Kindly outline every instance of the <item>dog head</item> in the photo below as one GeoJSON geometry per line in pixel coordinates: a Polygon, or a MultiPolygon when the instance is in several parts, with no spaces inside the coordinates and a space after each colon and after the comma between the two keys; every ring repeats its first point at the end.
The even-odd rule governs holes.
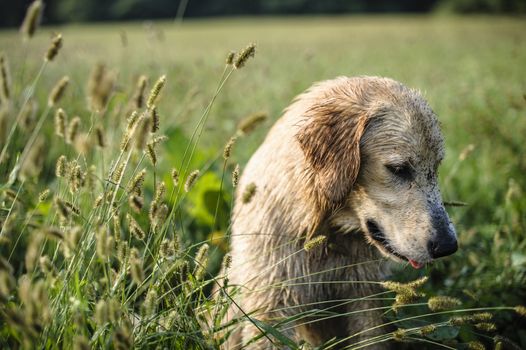
{"type": "Polygon", "coordinates": [[[443,140],[436,116],[419,93],[389,79],[369,77],[354,78],[340,78],[314,87],[302,97],[309,105],[304,116],[304,123],[296,136],[305,156],[312,195],[320,210],[331,223],[345,231],[359,230],[364,233],[368,241],[384,254],[395,259],[407,261],[417,269],[434,259],[454,253],[457,249],[456,234],[443,205],[437,181],[437,170],[444,154],[443,140]]]}

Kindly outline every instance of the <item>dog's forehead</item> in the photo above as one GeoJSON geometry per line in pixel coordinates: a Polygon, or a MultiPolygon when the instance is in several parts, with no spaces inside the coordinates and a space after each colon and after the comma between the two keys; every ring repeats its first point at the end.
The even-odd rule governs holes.
{"type": "Polygon", "coordinates": [[[417,163],[434,165],[439,163],[444,155],[444,142],[437,117],[423,97],[417,91],[408,89],[400,85],[392,91],[379,97],[373,104],[371,110],[370,123],[364,136],[364,145],[366,149],[378,151],[382,154],[396,158],[409,158],[417,163]]]}

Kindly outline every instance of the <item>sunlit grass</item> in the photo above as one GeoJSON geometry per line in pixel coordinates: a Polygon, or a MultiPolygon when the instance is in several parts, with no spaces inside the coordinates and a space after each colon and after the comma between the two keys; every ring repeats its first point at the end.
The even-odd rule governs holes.
{"type": "MultiPolygon", "coordinates": [[[[318,310],[303,312],[304,305],[297,305],[298,314],[269,326],[258,321],[263,315],[257,310],[246,310],[228,325],[221,320],[243,286],[230,285],[224,272],[217,274],[227,247],[234,186],[230,175],[238,163],[241,169],[290,100],[315,81],[342,75],[384,75],[423,91],[441,121],[448,152],[440,173],[444,200],[467,202],[467,207],[450,207],[462,247],[456,255],[425,269],[421,275],[401,267],[397,279],[408,280],[426,275],[431,279],[416,291],[414,286],[365,297],[384,301],[386,322],[400,329],[363,341],[349,334],[350,349],[390,340],[423,342],[421,346],[452,348],[493,344],[495,334],[505,335],[494,342],[523,341],[524,320],[511,311],[526,295],[525,185],[526,83],[526,39],[521,19],[484,17],[464,18],[434,17],[338,17],[334,18],[258,19],[189,21],[178,27],[170,23],[131,23],[40,28],[32,39],[24,41],[15,31],[0,32],[0,47],[8,69],[9,97],[0,99],[0,144],[6,157],[0,165],[1,255],[0,278],[1,318],[0,343],[13,347],[17,344],[50,348],[77,346],[116,347],[168,345],[177,348],[215,348],[239,322],[253,322],[263,333],[259,335],[297,348],[286,332],[317,317],[333,318],[335,305],[346,305],[359,299],[336,300],[318,310]],[[239,71],[224,62],[229,51],[242,49],[248,42],[257,42],[257,57],[239,71]],[[430,299],[438,294],[457,298],[463,303],[448,311],[428,310],[430,299]],[[62,32],[64,46],[52,62],[43,60],[55,32],[62,32]],[[468,318],[483,311],[492,311],[496,332],[468,318]],[[70,78],[62,96],[49,104],[50,91],[64,75],[70,78]],[[63,131],[57,132],[54,119],[59,107],[64,110],[63,131]],[[456,314],[468,315],[462,324],[452,318],[456,314]],[[224,146],[236,135],[227,155],[224,146]],[[56,171],[57,160],[63,159],[62,170],[56,171]],[[257,127],[246,127],[256,119],[257,127]]],[[[280,288],[305,283],[300,279],[260,288],[280,288]]],[[[380,283],[376,281],[322,281],[318,283],[380,283]]],[[[329,342],[326,348],[335,348],[345,340],[329,342]]]]}

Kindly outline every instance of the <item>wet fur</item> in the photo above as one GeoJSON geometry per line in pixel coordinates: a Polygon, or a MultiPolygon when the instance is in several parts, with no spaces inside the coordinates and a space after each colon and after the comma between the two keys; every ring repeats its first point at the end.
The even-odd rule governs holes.
{"type": "MultiPolygon", "coordinates": [[[[303,312],[326,309],[340,314],[377,307],[379,302],[366,299],[380,291],[376,284],[352,281],[380,281],[386,272],[385,263],[381,261],[382,251],[364,232],[365,219],[372,213],[381,216],[385,206],[412,206],[408,210],[395,213],[409,222],[408,230],[419,229],[427,236],[434,235],[428,207],[440,198],[436,181],[436,168],[443,154],[442,140],[436,117],[420,94],[391,79],[373,77],[341,78],[318,83],[297,98],[273,127],[265,140],[247,164],[239,183],[233,215],[232,248],[233,265],[229,273],[230,284],[242,286],[236,301],[245,312],[254,312],[253,317],[272,324],[281,318],[303,312]],[[375,156],[390,157],[386,152],[392,150],[393,143],[402,147],[427,148],[412,153],[426,158],[415,181],[419,191],[394,183],[384,171],[375,169],[375,156]],[[325,235],[329,238],[323,245],[307,252],[303,248],[304,242],[318,235],[325,235]],[[243,190],[252,182],[258,187],[250,203],[242,203],[243,190]],[[416,133],[416,141],[404,142],[406,132],[416,133]],[[345,302],[335,300],[365,298],[361,301],[345,302]],[[349,281],[342,283],[320,283],[328,281],[349,281]]],[[[284,333],[293,339],[319,345],[334,338],[341,339],[382,323],[382,311],[367,311],[291,328],[284,333]]],[[[249,322],[245,322],[231,335],[225,348],[235,348],[261,333],[249,322]]],[[[341,343],[342,347],[386,332],[385,328],[378,328],[341,343]]],[[[402,244],[422,261],[429,261],[419,244],[402,244]]],[[[264,337],[249,346],[255,349],[268,349],[277,347],[264,337]]],[[[233,306],[226,320],[240,316],[239,310],[233,306]]],[[[382,224],[389,228],[395,219],[387,218],[382,224]]],[[[387,343],[379,343],[370,348],[385,348],[387,343]]],[[[298,323],[322,317],[319,313],[298,323]]],[[[400,239],[393,236],[393,244],[399,244],[400,239]]]]}

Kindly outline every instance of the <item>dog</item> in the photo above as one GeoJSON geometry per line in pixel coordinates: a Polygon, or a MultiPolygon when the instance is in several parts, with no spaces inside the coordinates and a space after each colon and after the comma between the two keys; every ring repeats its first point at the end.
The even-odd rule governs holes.
{"type": "MultiPolygon", "coordinates": [[[[239,292],[226,320],[241,316],[241,310],[255,320],[276,326],[287,338],[315,346],[331,341],[336,348],[358,343],[366,345],[367,340],[385,332],[379,302],[374,300],[375,293],[379,293],[378,283],[387,273],[382,256],[419,268],[436,259],[454,253],[457,249],[456,233],[443,204],[437,180],[437,169],[444,156],[444,143],[436,115],[418,92],[388,78],[363,76],[359,77],[342,77],[318,83],[297,97],[271,129],[266,138],[247,164],[240,179],[233,212],[231,243],[232,266],[228,274],[230,285],[239,285],[239,292]],[[303,248],[306,242],[321,242],[310,249],[303,248]],[[253,194],[250,199],[246,192],[250,186],[253,194]]],[[[245,321],[231,334],[225,347],[231,349],[240,348],[269,349],[286,347],[263,330],[260,323],[245,321]]],[[[370,348],[384,348],[386,343],[375,343],[370,348]]]]}

